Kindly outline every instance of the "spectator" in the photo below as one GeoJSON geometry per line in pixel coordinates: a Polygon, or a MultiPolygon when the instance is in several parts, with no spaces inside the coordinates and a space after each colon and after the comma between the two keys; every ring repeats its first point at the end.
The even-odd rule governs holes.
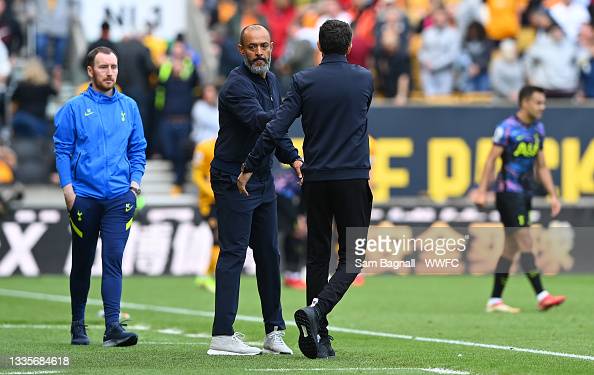
{"type": "Polygon", "coordinates": [[[49,124],[46,117],[46,110],[49,98],[57,94],[56,89],[50,85],[50,79],[45,69],[40,60],[36,58],[32,58],[26,63],[23,73],[23,81],[19,82],[12,96],[12,106],[14,114],[13,121],[13,128],[15,136],[26,138],[48,138],[50,133],[49,124]]]}
{"type": "Polygon", "coordinates": [[[453,64],[459,53],[459,48],[460,38],[457,29],[448,24],[448,15],[444,7],[439,7],[434,12],[432,16],[432,25],[422,32],[422,46],[418,57],[421,64],[421,77],[423,88],[425,95],[429,96],[449,94],[452,92],[454,79],[453,64]]]}
{"type": "MultiPolygon", "coordinates": [[[[401,47],[402,40],[400,32],[399,23],[395,22],[388,22],[383,25],[381,34],[378,39],[378,44],[375,54],[375,66],[377,77],[377,87],[378,91],[388,98],[393,98],[395,105],[401,105],[406,104],[408,97],[410,81],[410,59],[406,50],[401,47]]],[[[399,17],[399,12],[395,11],[388,15],[387,20],[393,16],[399,17]]]]}
{"type": "Polygon", "coordinates": [[[516,102],[519,91],[524,84],[525,78],[524,68],[518,57],[516,42],[512,39],[507,39],[501,42],[499,49],[499,57],[493,60],[490,67],[490,82],[495,95],[499,98],[505,99],[511,102],[516,102]]]}
{"type": "Polygon", "coordinates": [[[518,34],[520,30],[520,21],[518,13],[518,6],[519,2],[515,0],[486,0],[486,4],[488,12],[488,19],[486,23],[486,31],[489,38],[496,41],[500,41],[507,38],[515,38],[518,34]]]}
{"type": "Polygon", "coordinates": [[[81,61],[81,66],[86,73],[86,56],[89,52],[97,47],[104,46],[109,48],[115,52],[117,56],[118,54],[117,47],[115,43],[111,40],[110,35],[110,24],[107,22],[103,22],[101,25],[101,33],[99,39],[89,44],[88,48],[86,53],[81,61]]]}
{"type": "Polygon", "coordinates": [[[533,31],[533,35],[526,39],[523,44],[518,43],[518,49],[521,51],[526,49],[533,44],[535,40],[541,37],[546,36],[549,29],[554,22],[545,8],[541,7],[540,8],[536,8],[527,15],[530,27],[531,28],[527,29],[533,31]]]}
{"type": "MultiPolygon", "coordinates": [[[[15,181],[14,171],[16,170],[17,162],[17,158],[16,154],[12,149],[5,145],[0,144],[0,187],[13,184],[15,181]]],[[[1,194],[0,193],[0,219],[2,216],[4,204],[1,194]]]]}
{"type": "Polygon", "coordinates": [[[231,29],[227,27],[222,26],[215,28],[214,37],[216,43],[220,48],[218,76],[218,81],[222,82],[233,69],[239,65],[241,65],[243,61],[237,49],[237,45],[236,40],[230,37],[231,33],[231,29]]]}
{"type": "Polygon", "coordinates": [[[463,0],[458,4],[455,15],[457,27],[461,30],[467,30],[471,23],[476,22],[480,22],[482,17],[481,16],[482,0],[463,0]]]}
{"type": "Polygon", "coordinates": [[[373,40],[372,35],[370,36],[365,34],[366,30],[365,24],[367,19],[373,26],[375,23],[375,13],[373,9],[372,2],[365,0],[354,0],[349,12],[353,21],[352,20],[351,26],[353,30],[353,36],[351,52],[347,56],[349,63],[360,65],[366,68],[370,66],[370,60],[373,47],[373,40]]]}
{"type": "Polygon", "coordinates": [[[276,68],[282,91],[281,96],[284,96],[291,84],[291,78],[293,74],[314,65],[314,48],[309,40],[300,38],[299,27],[296,23],[294,23],[288,27],[289,37],[286,43],[285,49],[283,54],[276,63],[276,68]]]}
{"type": "Polygon", "coordinates": [[[319,16],[316,23],[316,29],[318,30],[324,22],[330,19],[336,19],[350,24],[352,22],[352,18],[351,14],[343,10],[340,4],[337,0],[322,0],[318,3],[319,5],[319,16]]]}
{"type": "Polygon", "coordinates": [[[155,72],[156,68],[152,60],[149,49],[141,42],[140,38],[133,35],[126,35],[116,46],[119,69],[118,83],[123,93],[135,100],[139,109],[144,129],[144,133],[147,141],[147,151],[150,156],[155,151],[154,130],[155,126],[152,114],[152,100],[154,91],[150,81],[151,74],[155,72]]]}
{"type": "Polygon", "coordinates": [[[565,33],[567,39],[571,42],[576,42],[578,35],[581,26],[590,22],[590,15],[586,7],[578,1],[572,0],[562,0],[550,8],[550,13],[552,18],[561,28],[565,33]]]}
{"type": "Polygon", "coordinates": [[[12,68],[8,50],[4,44],[5,43],[0,42],[0,128],[2,128],[5,123],[5,104],[4,106],[7,88],[7,84],[12,68]]]}
{"type": "Polygon", "coordinates": [[[146,22],[146,33],[142,39],[142,43],[149,49],[152,61],[155,66],[160,66],[165,59],[168,46],[167,42],[164,38],[154,35],[154,25],[150,22],[146,22]]]}
{"type": "Polygon", "coordinates": [[[202,100],[197,101],[193,106],[192,111],[192,120],[193,124],[192,137],[194,144],[198,145],[199,143],[208,139],[212,139],[217,137],[219,128],[218,103],[218,95],[216,87],[211,84],[206,84],[203,89],[202,100]]]}
{"type": "Polygon", "coordinates": [[[543,87],[547,92],[547,97],[571,97],[575,94],[578,88],[578,79],[579,73],[577,63],[577,49],[573,43],[567,39],[563,31],[559,25],[553,24],[549,29],[547,35],[537,39],[527,52],[525,57],[525,61],[529,84],[543,87]]]}
{"type": "Polygon", "coordinates": [[[579,37],[580,45],[583,52],[578,61],[580,72],[580,89],[578,93],[578,98],[581,100],[585,98],[594,98],[594,36],[591,25],[583,25],[579,37]]]}
{"type": "Polygon", "coordinates": [[[361,0],[354,1],[354,6],[351,12],[352,16],[353,42],[357,41],[371,47],[375,46],[375,27],[378,15],[382,14],[383,11],[394,3],[394,0],[378,0],[377,2],[361,0]]]}
{"type": "Polygon", "coordinates": [[[64,62],[66,50],[68,43],[68,37],[70,21],[69,9],[71,0],[55,0],[51,1],[43,0],[36,0],[36,15],[37,33],[36,37],[37,49],[37,54],[47,68],[57,80],[61,80],[62,69],[64,62]],[[49,51],[52,51],[52,59],[49,58],[49,51]]]}
{"type": "Polygon", "coordinates": [[[521,26],[524,27],[531,26],[531,15],[536,11],[544,8],[544,3],[543,5],[544,0],[528,0],[527,4],[521,12],[520,21],[521,26]]]}
{"type": "Polygon", "coordinates": [[[266,18],[271,35],[271,39],[274,43],[274,47],[272,51],[272,56],[273,60],[280,58],[284,51],[286,41],[288,37],[288,26],[291,25],[296,15],[296,11],[292,3],[292,0],[265,0],[260,9],[262,15],[266,18]]]}
{"type": "Polygon", "coordinates": [[[195,50],[192,47],[188,42],[184,33],[178,33],[176,36],[175,41],[183,43],[187,54],[190,58],[195,67],[195,68],[198,73],[201,63],[201,58],[199,53],[195,50]]]}
{"type": "Polygon", "coordinates": [[[17,55],[23,44],[23,37],[21,28],[10,9],[9,9],[5,0],[0,0],[0,38],[6,46],[11,57],[17,55]]]}
{"type": "Polygon", "coordinates": [[[400,50],[406,53],[409,48],[410,25],[409,21],[405,13],[395,6],[391,6],[386,8],[382,13],[378,15],[374,33],[375,33],[375,38],[378,44],[382,36],[383,31],[386,29],[391,29],[399,39],[400,50]]]}
{"type": "MultiPolygon", "coordinates": [[[[424,7],[424,11],[418,13],[422,16],[417,24],[417,32],[420,33],[434,24],[434,20],[433,19],[436,9],[445,7],[442,0],[429,0],[428,3],[424,7]]],[[[420,9],[416,10],[419,11],[420,9]]]]}
{"type": "Polygon", "coordinates": [[[183,42],[177,41],[171,45],[170,55],[161,66],[159,72],[159,81],[155,96],[155,107],[160,113],[159,133],[163,155],[174,164],[175,181],[171,191],[173,196],[181,195],[185,183],[187,162],[191,153],[191,147],[188,141],[191,131],[191,112],[199,81],[194,65],[183,42]]]}
{"type": "Polygon", "coordinates": [[[485,29],[481,23],[475,21],[470,24],[467,30],[465,38],[463,42],[461,54],[458,59],[459,67],[461,70],[459,84],[461,91],[468,92],[474,91],[479,92],[488,91],[490,87],[488,73],[488,67],[493,47],[493,44],[487,37],[485,29]]]}
{"type": "Polygon", "coordinates": [[[261,1],[259,0],[241,0],[238,9],[228,22],[227,25],[229,31],[226,35],[232,42],[234,47],[236,45],[236,41],[239,40],[240,33],[243,28],[251,24],[260,24],[267,27],[268,23],[267,19],[262,12],[260,7],[261,1]]]}

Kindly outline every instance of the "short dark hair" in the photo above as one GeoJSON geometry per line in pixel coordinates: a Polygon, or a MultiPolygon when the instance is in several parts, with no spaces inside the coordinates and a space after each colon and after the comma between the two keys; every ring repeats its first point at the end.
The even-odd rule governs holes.
{"type": "Polygon", "coordinates": [[[87,54],[86,61],[86,66],[94,66],[95,59],[96,55],[100,53],[107,54],[113,54],[117,56],[117,55],[111,48],[103,46],[100,46],[93,49],[87,54]]]}
{"type": "Polygon", "coordinates": [[[261,24],[251,24],[247,26],[246,26],[241,30],[240,35],[239,42],[243,47],[244,42],[244,38],[245,32],[251,29],[259,28],[260,27],[265,29],[269,34],[270,36],[270,32],[267,27],[261,24]]]}
{"type": "Polygon", "coordinates": [[[319,41],[321,50],[323,54],[335,54],[346,55],[350,46],[352,38],[352,31],[349,25],[343,21],[335,20],[328,20],[320,27],[319,36],[319,41]]]}
{"type": "Polygon", "coordinates": [[[540,93],[545,94],[545,90],[542,88],[537,86],[529,85],[524,85],[519,92],[518,99],[518,106],[522,107],[521,106],[523,101],[530,98],[533,94],[537,92],[540,93]]]}

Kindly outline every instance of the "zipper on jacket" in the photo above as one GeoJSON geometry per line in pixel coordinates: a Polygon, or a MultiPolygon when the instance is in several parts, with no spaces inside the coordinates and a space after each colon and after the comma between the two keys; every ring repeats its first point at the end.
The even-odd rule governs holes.
{"type": "Polygon", "coordinates": [[[79,152],[78,156],[75,163],[74,171],[73,175],[73,179],[76,180],[77,168],[79,162],[82,155],[82,152],[79,152]]]}

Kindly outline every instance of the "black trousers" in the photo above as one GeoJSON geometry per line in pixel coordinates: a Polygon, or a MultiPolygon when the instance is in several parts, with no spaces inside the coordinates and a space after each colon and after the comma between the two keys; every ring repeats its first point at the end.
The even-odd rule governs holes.
{"type": "MultiPolygon", "coordinates": [[[[344,295],[356,277],[358,273],[347,273],[347,251],[353,251],[355,246],[349,246],[347,250],[346,237],[347,227],[369,227],[373,197],[367,179],[349,180],[310,182],[304,183],[303,189],[307,212],[307,225],[308,229],[306,275],[307,291],[307,305],[311,304],[314,298],[318,299],[317,306],[324,316],[329,313],[344,295]],[[334,218],[338,233],[338,265],[332,278],[328,281],[331,253],[332,223],[334,218]]],[[[320,331],[321,335],[327,334],[327,321],[324,317],[320,331]]]]}

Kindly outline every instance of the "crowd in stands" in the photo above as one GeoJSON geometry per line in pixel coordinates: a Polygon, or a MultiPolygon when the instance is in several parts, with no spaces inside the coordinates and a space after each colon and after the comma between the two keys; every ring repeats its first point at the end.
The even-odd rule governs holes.
{"type": "MultiPolygon", "coordinates": [[[[177,191],[182,191],[193,146],[215,136],[218,128],[217,89],[231,70],[243,62],[236,48],[240,31],[247,24],[260,23],[269,27],[274,44],[272,68],[286,91],[293,73],[318,64],[322,58],[317,48],[318,27],[328,19],[339,19],[351,24],[354,33],[349,62],[367,67],[374,73],[376,102],[402,106],[408,103],[455,95],[472,95],[512,103],[523,84],[530,83],[544,87],[549,97],[566,98],[579,102],[594,97],[594,38],[591,0],[318,0],[188,0],[189,9],[200,14],[208,47],[190,43],[192,30],[182,30],[170,41],[154,34],[154,25],[148,23],[143,30],[113,40],[108,20],[102,24],[99,39],[89,42],[86,51],[98,46],[109,46],[119,57],[119,89],[137,101],[145,127],[149,157],[163,157],[172,161],[177,191]],[[217,62],[215,71],[207,71],[205,61],[211,57],[217,62]]],[[[0,138],[13,144],[20,162],[30,162],[32,167],[52,169],[51,151],[41,158],[39,150],[50,149],[53,127],[48,102],[59,104],[75,93],[61,92],[64,82],[79,87],[79,91],[87,89],[84,51],[79,53],[77,65],[72,63],[73,27],[77,14],[77,0],[0,0],[0,98],[0,138]]],[[[19,179],[34,182],[46,182],[49,176],[32,172],[19,179]]]]}
{"type": "Polygon", "coordinates": [[[241,61],[233,50],[241,27],[254,22],[266,24],[270,28],[274,42],[274,68],[287,87],[291,73],[318,63],[320,58],[316,47],[318,26],[331,17],[351,23],[354,32],[353,47],[349,57],[350,62],[367,67],[375,74],[377,96],[392,100],[395,105],[405,105],[411,97],[426,97],[449,95],[456,93],[490,93],[493,97],[511,101],[515,100],[518,89],[526,82],[544,87],[550,97],[574,98],[579,100],[592,97],[593,74],[591,67],[593,43],[591,13],[593,8],[589,0],[324,0],[316,1],[264,0],[203,2],[203,9],[209,16],[211,28],[220,47],[220,79],[241,61]]]}

